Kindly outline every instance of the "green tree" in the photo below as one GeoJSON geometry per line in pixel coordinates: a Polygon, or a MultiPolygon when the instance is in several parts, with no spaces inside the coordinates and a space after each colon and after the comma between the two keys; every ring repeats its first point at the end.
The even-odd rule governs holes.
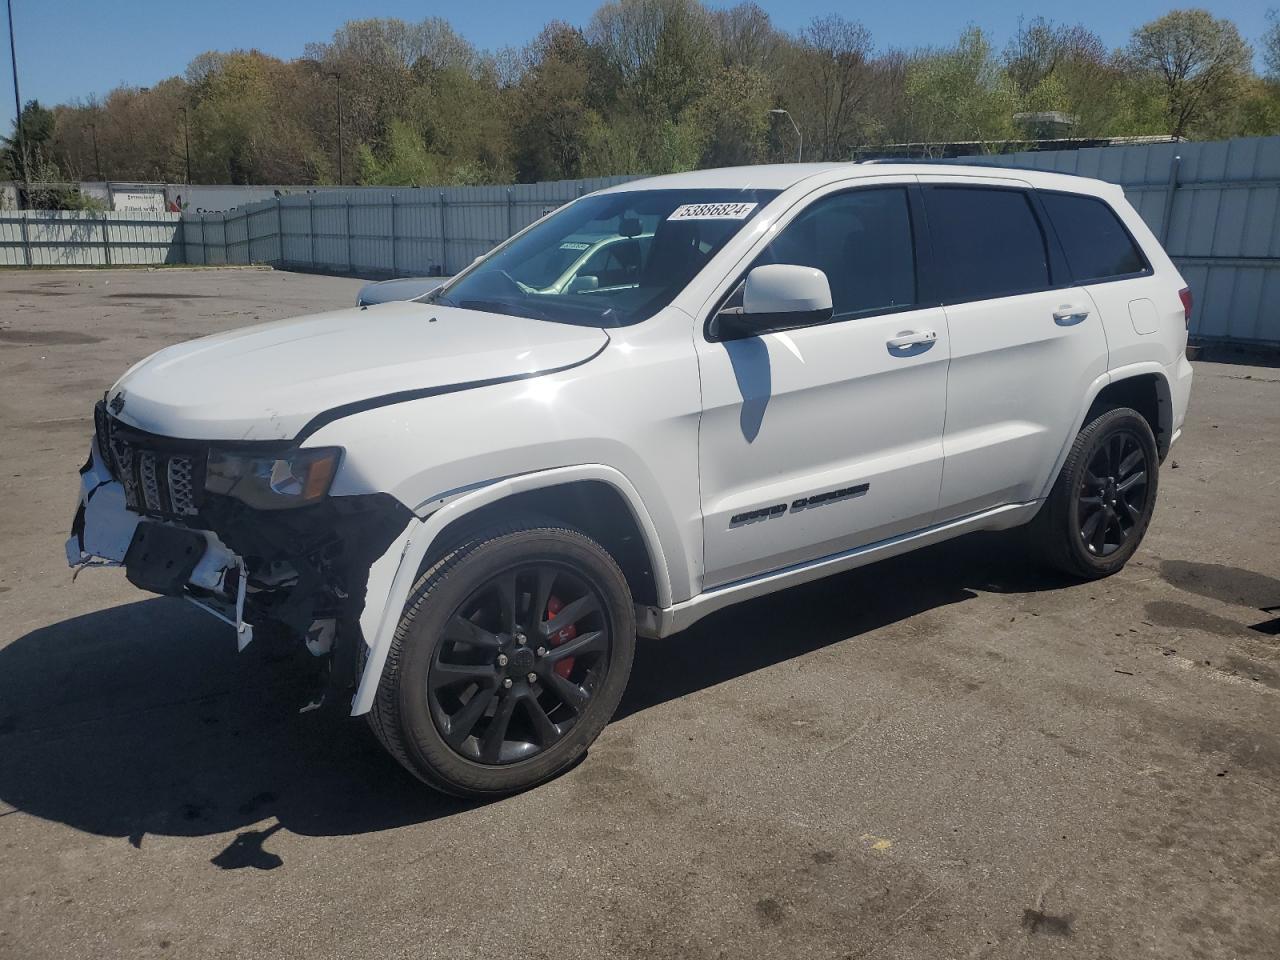
{"type": "Polygon", "coordinates": [[[1222,132],[1219,121],[1240,96],[1250,72],[1252,52],[1230,20],[1215,18],[1204,9],[1174,11],[1135,30],[1125,51],[1128,62],[1137,73],[1145,77],[1160,93],[1170,134],[1181,137],[1200,132],[1222,132]]]}
{"type": "Polygon", "coordinates": [[[361,144],[358,149],[359,179],[362,184],[389,186],[407,185],[414,186],[438,184],[445,180],[440,158],[432,154],[421,137],[404,121],[392,120],[383,157],[376,156],[369,144],[361,144]]]}
{"type": "Polygon", "coordinates": [[[1004,141],[1015,136],[1012,117],[1018,106],[1017,91],[993,54],[989,41],[979,29],[971,28],[965,32],[954,47],[938,51],[930,51],[913,59],[907,66],[905,84],[912,141],[1004,141]]]}
{"type": "Polygon", "coordinates": [[[787,44],[787,38],[775,29],[767,12],[753,2],[741,2],[732,7],[711,11],[711,23],[722,60],[726,67],[741,67],[768,76],[772,74],[778,52],[787,44]]]}
{"type": "MultiPolygon", "coordinates": [[[[438,16],[414,22],[391,18],[353,19],[291,62],[253,51],[214,51],[195,57],[184,75],[112,91],[102,99],[23,111],[34,163],[70,181],[101,172],[113,179],[182,181],[186,174],[186,132],[190,132],[191,174],[195,182],[332,184],[341,163],[346,181],[470,183],[667,171],[794,158],[796,145],[791,126],[768,112],[786,108],[803,130],[806,158],[843,159],[871,145],[912,141],[974,140],[993,145],[1020,136],[1012,118],[1019,111],[1063,111],[1076,119],[1072,132],[1087,136],[1170,133],[1201,137],[1275,132],[1280,126],[1280,26],[1274,11],[1260,45],[1267,76],[1257,77],[1235,26],[1201,11],[1177,11],[1140,28],[1122,51],[1108,51],[1092,31],[1039,18],[1018,22],[1016,36],[998,56],[983,33],[972,29],[944,49],[876,51],[866,28],[841,16],[820,17],[793,35],[777,29],[756,1],[711,6],[708,0],[605,0],[584,30],[553,21],[526,48],[481,52],[438,16]]],[[[13,138],[0,143],[0,177],[18,174],[13,138]]]]}
{"type": "Polygon", "coordinates": [[[759,68],[737,63],[724,68],[712,77],[703,96],[695,107],[692,119],[695,129],[704,133],[699,166],[710,167],[739,165],[759,162],[767,156],[770,114],[773,92],[768,78],[759,68]]]}
{"type": "Polygon", "coordinates": [[[1245,84],[1230,121],[1231,126],[1238,136],[1270,136],[1280,132],[1280,85],[1276,81],[1257,77],[1250,77],[1245,84]]]}
{"type": "Polygon", "coordinates": [[[1264,33],[1262,40],[1262,50],[1267,79],[1273,82],[1280,83],[1280,12],[1273,8],[1267,11],[1268,28],[1264,33]]]}
{"type": "Polygon", "coordinates": [[[1123,70],[1098,36],[1082,25],[1068,26],[1039,17],[1029,21],[1020,21],[1018,30],[1004,52],[1005,70],[1019,97],[1020,109],[1034,111],[1061,111],[1074,119],[1072,134],[1078,136],[1102,136],[1122,131],[1128,112],[1128,85],[1123,70]]]}
{"type": "Polygon", "coordinates": [[[599,116],[592,106],[592,77],[601,72],[593,62],[595,55],[581,31],[563,22],[553,22],[544,29],[525,54],[526,69],[518,91],[513,119],[516,130],[514,141],[514,161],[518,178],[524,182],[580,177],[591,164],[592,143],[600,138],[599,116]]]}
{"type": "Polygon", "coordinates": [[[20,116],[15,120],[12,133],[0,142],[0,167],[3,171],[5,179],[22,180],[25,173],[33,182],[42,179],[61,179],[61,173],[49,155],[49,149],[55,126],[54,113],[40,105],[37,100],[30,100],[23,106],[20,116]],[[37,177],[37,165],[42,176],[37,177]],[[24,168],[23,150],[26,162],[24,168]]]}
{"type": "Polygon", "coordinates": [[[817,160],[849,159],[855,147],[863,138],[864,110],[870,91],[871,68],[869,58],[872,44],[869,31],[861,24],[836,15],[812,19],[786,53],[781,100],[803,132],[806,158],[817,160]]]}
{"type": "Polygon", "coordinates": [[[592,170],[618,172],[626,169],[658,173],[690,169],[698,165],[708,136],[697,120],[699,103],[706,94],[708,78],[715,75],[720,62],[711,16],[698,0],[616,0],[598,9],[585,33],[589,44],[600,56],[600,69],[593,80],[604,96],[590,98],[601,106],[602,128],[593,138],[592,170]]]}
{"type": "Polygon", "coordinates": [[[1271,8],[1267,13],[1268,26],[1262,37],[1262,50],[1265,73],[1262,79],[1250,83],[1242,102],[1241,113],[1241,131],[1253,135],[1270,135],[1280,132],[1280,11],[1271,8]]]}
{"type": "Polygon", "coordinates": [[[600,7],[593,17],[587,33],[590,42],[600,50],[607,64],[618,76],[618,93],[629,107],[650,111],[659,120],[674,121],[700,97],[707,77],[713,69],[717,53],[711,19],[705,8],[696,0],[616,0],[600,7]]]}

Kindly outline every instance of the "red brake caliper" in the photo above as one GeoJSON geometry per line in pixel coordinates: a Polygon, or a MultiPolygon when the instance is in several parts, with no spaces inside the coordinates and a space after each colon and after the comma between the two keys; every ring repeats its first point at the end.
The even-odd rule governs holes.
{"type": "MultiPolygon", "coordinates": [[[[577,637],[576,625],[569,625],[548,639],[553,648],[577,637]]],[[[550,621],[562,610],[563,604],[557,596],[551,595],[548,600],[546,615],[546,620],[550,621]]],[[[555,672],[566,679],[568,679],[573,668],[574,662],[574,657],[568,657],[555,665],[555,672]]]]}

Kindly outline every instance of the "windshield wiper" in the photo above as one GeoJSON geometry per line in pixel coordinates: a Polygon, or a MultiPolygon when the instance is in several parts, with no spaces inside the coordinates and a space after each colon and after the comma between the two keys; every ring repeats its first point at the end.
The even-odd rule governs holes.
{"type": "Polygon", "coordinates": [[[530,302],[522,302],[518,304],[509,301],[494,299],[468,298],[451,305],[463,309],[479,310],[517,316],[528,316],[535,319],[546,320],[556,319],[530,302]]]}

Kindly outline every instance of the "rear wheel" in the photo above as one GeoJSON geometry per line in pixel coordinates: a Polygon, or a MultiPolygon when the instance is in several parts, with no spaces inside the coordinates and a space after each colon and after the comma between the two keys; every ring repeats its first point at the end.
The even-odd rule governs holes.
{"type": "Polygon", "coordinates": [[[1138,548],[1151,520],[1157,495],[1159,460],[1155,439],[1147,420],[1130,408],[1113,408],[1098,415],[1080,430],[1049,497],[1030,527],[1033,546],[1049,564],[1070,575],[1086,579],[1102,578],[1120,570],[1138,548]]]}
{"type": "Polygon", "coordinates": [[[522,790],[550,778],[574,763],[597,737],[617,707],[629,675],[635,644],[634,614],[628,584],[609,553],[583,534],[563,528],[541,527],[496,532],[473,539],[449,553],[424,574],[411,594],[390,650],[369,722],[389,751],[413,773],[436,788],[461,796],[490,797],[522,790]]]}

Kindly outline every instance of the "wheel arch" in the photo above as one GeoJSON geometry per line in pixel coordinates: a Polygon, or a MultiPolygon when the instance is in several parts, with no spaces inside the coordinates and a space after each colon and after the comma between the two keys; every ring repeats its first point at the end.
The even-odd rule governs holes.
{"type": "Polygon", "coordinates": [[[1173,436],[1173,411],[1171,387],[1165,369],[1157,362],[1143,362],[1114,369],[1099,376],[1086,390],[1074,427],[1063,441],[1052,469],[1045,478],[1038,501],[1046,498],[1065,462],[1071,446],[1080,430],[1102,410],[1110,406],[1128,406],[1137,410],[1147,421],[1155,437],[1159,459],[1163,463],[1171,447],[1173,436]]]}
{"type": "Polygon", "coordinates": [[[1162,367],[1153,371],[1140,368],[1112,372],[1111,380],[1094,395],[1080,426],[1091,421],[1097,414],[1110,407],[1122,406],[1134,409],[1147,421],[1155,438],[1160,461],[1165,459],[1172,443],[1173,423],[1172,389],[1162,367]]]}
{"type": "Polygon", "coordinates": [[[547,519],[569,525],[598,540],[618,561],[638,603],[663,608],[672,606],[672,589],[665,551],[655,524],[637,490],[621,472],[607,465],[593,464],[547,470],[505,478],[440,499],[441,505],[425,519],[413,521],[374,566],[360,623],[368,653],[351,710],[352,716],[366,713],[371,707],[400,611],[417,580],[433,561],[469,535],[490,526],[519,519],[547,519]]]}
{"type": "Polygon", "coordinates": [[[609,552],[622,570],[636,602],[651,605],[659,602],[655,574],[654,545],[647,540],[635,508],[619,488],[606,480],[592,477],[568,480],[509,493],[496,500],[478,505],[449,521],[439,532],[418,566],[418,577],[443,555],[475,533],[503,524],[528,520],[549,522],[570,527],[591,537],[609,552]]]}

